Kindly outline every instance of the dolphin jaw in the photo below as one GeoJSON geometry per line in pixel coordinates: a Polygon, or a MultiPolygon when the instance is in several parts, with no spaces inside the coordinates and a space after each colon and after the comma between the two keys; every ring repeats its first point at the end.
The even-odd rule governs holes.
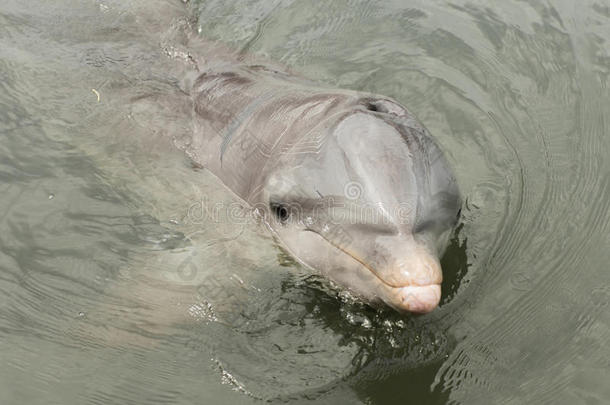
{"type": "Polygon", "coordinates": [[[385,303],[400,312],[424,313],[428,313],[437,307],[440,302],[441,294],[442,271],[438,260],[428,255],[420,255],[416,258],[410,259],[414,262],[418,262],[416,266],[423,270],[413,273],[422,273],[420,274],[411,274],[407,271],[399,268],[392,272],[381,275],[364,261],[354,255],[348,251],[336,246],[335,247],[341,252],[350,257],[361,265],[367,271],[373,274],[382,287],[385,295],[378,297],[385,303]]]}
{"type": "Polygon", "coordinates": [[[432,311],[439,305],[441,296],[441,288],[440,284],[432,284],[422,286],[410,285],[391,289],[387,297],[381,297],[386,304],[401,312],[407,312],[424,314],[432,311]]]}
{"type": "Polygon", "coordinates": [[[383,277],[365,262],[346,250],[334,245],[338,252],[347,256],[354,260],[366,271],[375,276],[374,280],[378,283],[383,295],[377,297],[387,305],[400,312],[405,312],[423,314],[433,311],[440,304],[441,294],[442,270],[437,259],[427,256],[419,265],[424,266],[425,270],[423,277],[416,277],[403,270],[404,271],[397,270],[399,274],[383,277]]]}

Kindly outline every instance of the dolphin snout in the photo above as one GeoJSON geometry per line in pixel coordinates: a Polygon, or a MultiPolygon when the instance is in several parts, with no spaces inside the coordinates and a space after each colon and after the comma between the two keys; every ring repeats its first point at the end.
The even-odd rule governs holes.
{"type": "Polygon", "coordinates": [[[389,305],[400,311],[416,313],[429,313],[439,305],[441,294],[442,271],[440,263],[436,256],[432,254],[423,246],[412,246],[400,259],[396,259],[391,266],[380,272],[379,277],[390,288],[384,300],[389,305]]]}
{"type": "Polygon", "coordinates": [[[410,240],[404,240],[400,238],[388,238],[387,240],[379,241],[374,254],[367,257],[363,261],[383,282],[392,287],[417,286],[425,286],[435,284],[440,284],[442,281],[442,271],[440,263],[437,257],[425,246],[410,240]]]}
{"type": "MultiPolygon", "coordinates": [[[[418,243],[412,239],[392,237],[377,237],[374,243],[368,243],[364,237],[360,241],[359,249],[339,249],[358,262],[367,270],[376,277],[378,290],[376,295],[388,305],[400,311],[419,313],[428,313],[438,306],[441,296],[442,269],[439,260],[433,252],[423,244],[418,243]],[[371,245],[375,247],[367,249],[371,245]],[[359,251],[360,255],[354,253],[359,251]]],[[[343,282],[354,289],[354,282],[343,282]]]]}
{"type": "Polygon", "coordinates": [[[396,289],[388,304],[398,310],[416,313],[429,313],[437,307],[440,301],[441,295],[441,289],[440,284],[430,284],[432,285],[418,286],[407,286],[396,289]]]}
{"type": "Polygon", "coordinates": [[[425,286],[433,284],[440,284],[442,281],[442,270],[439,262],[437,258],[420,248],[405,255],[395,261],[393,266],[389,266],[385,271],[380,271],[380,276],[386,283],[395,287],[399,287],[407,285],[420,286],[425,286]]]}

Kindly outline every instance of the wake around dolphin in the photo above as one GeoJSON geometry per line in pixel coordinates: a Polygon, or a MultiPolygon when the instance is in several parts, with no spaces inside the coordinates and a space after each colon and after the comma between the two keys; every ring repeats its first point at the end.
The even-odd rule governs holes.
{"type": "Polygon", "coordinates": [[[278,69],[228,58],[225,51],[210,51],[185,23],[176,38],[180,38],[173,49],[189,50],[170,54],[178,67],[176,73],[184,99],[176,107],[191,111],[192,131],[173,138],[173,143],[195,163],[210,170],[232,191],[251,206],[282,245],[296,260],[372,304],[384,303],[400,311],[425,313],[433,310],[440,302],[442,274],[439,258],[448,243],[449,235],[457,220],[461,202],[455,178],[441,150],[423,127],[408,110],[390,98],[346,90],[326,89],[278,69]]]}

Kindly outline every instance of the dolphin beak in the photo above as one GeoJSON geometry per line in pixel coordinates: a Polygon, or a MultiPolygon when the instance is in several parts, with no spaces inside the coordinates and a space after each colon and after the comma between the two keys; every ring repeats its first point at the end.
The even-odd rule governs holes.
{"type": "Polygon", "coordinates": [[[429,313],[440,304],[441,294],[442,270],[438,259],[422,247],[418,246],[400,260],[394,260],[395,265],[386,267],[385,271],[375,271],[370,269],[384,285],[383,301],[390,306],[401,312],[422,313],[429,313]]]}
{"type": "MultiPolygon", "coordinates": [[[[392,260],[393,265],[377,267],[371,265],[348,250],[335,246],[341,251],[359,263],[377,278],[379,289],[379,298],[388,305],[400,312],[422,313],[429,313],[439,305],[441,297],[442,270],[438,259],[421,246],[415,244],[412,249],[401,255],[402,260],[392,260]]],[[[370,263],[376,263],[373,259],[370,263]]]]}
{"type": "Polygon", "coordinates": [[[368,266],[364,260],[360,262],[376,275],[383,286],[384,293],[382,299],[387,304],[400,312],[422,313],[429,313],[440,304],[441,294],[442,270],[438,259],[422,246],[417,245],[391,262],[393,265],[381,267],[368,266]]]}
{"type": "Polygon", "coordinates": [[[430,284],[432,285],[417,286],[411,285],[392,289],[392,294],[388,298],[387,304],[401,311],[416,313],[429,313],[437,307],[440,301],[441,295],[441,289],[440,284],[430,284]]]}

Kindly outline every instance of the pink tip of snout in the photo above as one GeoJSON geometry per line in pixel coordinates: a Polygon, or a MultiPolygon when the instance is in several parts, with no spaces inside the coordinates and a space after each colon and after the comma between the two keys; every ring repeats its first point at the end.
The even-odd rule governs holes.
{"type": "Polygon", "coordinates": [[[430,284],[432,285],[417,286],[417,285],[398,288],[394,297],[394,301],[391,305],[402,311],[406,311],[416,313],[429,313],[437,307],[440,301],[441,295],[441,291],[440,284],[430,284]]]}

